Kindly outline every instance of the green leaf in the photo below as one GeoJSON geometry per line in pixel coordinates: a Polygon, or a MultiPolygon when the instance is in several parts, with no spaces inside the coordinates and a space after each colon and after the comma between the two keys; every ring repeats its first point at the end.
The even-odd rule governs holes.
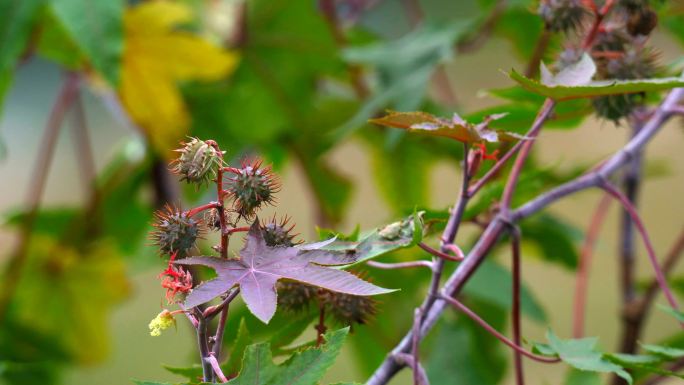
{"type": "Polygon", "coordinates": [[[124,300],[131,290],[125,272],[125,267],[116,247],[109,242],[103,240],[93,241],[83,245],[74,246],[45,235],[34,235],[29,252],[29,259],[15,296],[14,303],[18,321],[34,326],[45,333],[57,336],[61,346],[80,363],[96,363],[105,358],[109,349],[108,319],[113,306],[124,300]],[[63,325],[71,325],[68,329],[63,325]],[[89,346],[84,351],[83,346],[89,346]]]}
{"type": "Polygon", "coordinates": [[[118,85],[120,64],[123,48],[123,22],[122,17],[124,6],[124,0],[97,1],[83,0],[52,0],[51,6],[56,17],[60,19],[65,29],[70,33],[73,40],[88,57],[96,70],[113,86],[118,85]]]}
{"type": "Polygon", "coordinates": [[[278,366],[273,363],[270,344],[266,343],[251,345],[245,351],[242,368],[238,376],[228,382],[228,384],[241,385],[282,385],[286,384],[293,385],[317,385],[327,369],[331,366],[338,355],[349,329],[347,328],[331,332],[325,334],[326,342],[321,347],[309,349],[296,353],[286,361],[278,366]]]}
{"type": "Polygon", "coordinates": [[[423,100],[430,77],[437,66],[453,56],[453,44],[470,29],[473,20],[459,20],[444,24],[424,23],[419,27],[398,39],[386,42],[380,42],[364,46],[347,48],[342,52],[343,58],[350,63],[371,66],[377,71],[380,83],[377,89],[353,117],[337,130],[338,136],[346,135],[364,124],[366,120],[379,110],[391,106],[398,110],[412,110],[418,108],[423,100]]]}
{"type": "Polygon", "coordinates": [[[602,353],[596,350],[597,338],[591,338],[560,340],[550,329],[547,333],[548,344],[564,362],[580,370],[604,373],[614,373],[626,380],[631,385],[633,381],[631,375],[620,366],[605,359],[602,353]]]}
{"type": "Polygon", "coordinates": [[[60,378],[59,367],[53,362],[17,362],[4,360],[0,360],[0,382],[4,385],[56,385],[60,383],[60,378]]]}
{"type": "Polygon", "coordinates": [[[684,312],[674,309],[672,307],[664,305],[658,304],[657,303],[657,307],[664,312],[665,312],[673,316],[678,321],[681,323],[684,323],[684,312]]]}
{"type": "Polygon", "coordinates": [[[416,239],[423,239],[417,233],[422,233],[423,225],[422,215],[425,213],[421,211],[400,221],[398,221],[377,229],[362,237],[360,241],[353,242],[336,240],[330,244],[323,247],[321,250],[343,252],[349,260],[355,265],[399,249],[414,246],[416,239]]]}
{"type": "Polygon", "coordinates": [[[276,352],[282,348],[288,346],[306,330],[316,316],[318,314],[311,312],[303,312],[290,317],[290,321],[285,326],[280,328],[273,334],[269,340],[270,345],[274,352],[276,352]]]}
{"type": "Polygon", "coordinates": [[[21,56],[24,52],[28,43],[43,0],[28,0],[18,1],[6,0],[0,2],[0,109],[2,106],[5,93],[10,87],[14,70],[21,56]]]}
{"type": "Polygon", "coordinates": [[[48,8],[44,14],[41,23],[41,31],[37,45],[37,53],[42,56],[63,66],[70,69],[76,70],[80,68],[86,60],[80,48],[73,39],[69,31],[67,31],[60,19],[56,17],[52,8],[48,8]]]}
{"type": "MultiPolygon", "coordinates": [[[[190,367],[178,367],[163,365],[163,368],[171,373],[187,378],[191,381],[196,381],[202,378],[203,374],[203,370],[201,366],[197,364],[190,367]]],[[[134,380],[137,384],[139,382],[134,380]]]]}
{"type": "Polygon", "coordinates": [[[670,347],[658,345],[648,344],[640,344],[643,349],[651,353],[663,356],[669,359],[675,359],[679,358],[684,357],[684,349],[670,347]]]}
{"type": "MultiPolygon", "coordinates": [[[[455,322],[451,321],[442,321],[437,333],[435,342],[426,361],[426,370],[432,384],[443,384],[447,383],[460,384],[494,385],[500,383],[506,371],[507,353],[499,341],[473,321],[467,317],[460,315],[455,322]]],[[[499,308],[477,302],[471,305],[476,311],[487,319],[498,331],[505,327],[506,317],[506,312],[499,308]]]]}
{"type": "Polygon", "coordinates": [[[244,318],[241,318],[238,330],[236,337],[230,346],[231,349],[228,361],[222,366],[224,373],[226,376],[237,374],[241,368],[242,358],[246,349],[253,341],[248,329],[244,318]]]}
{"type": "MultiPolygon", "coordinates": [[[[505,310],[511,309],[512,305],[512,299],[510,293],[512,285],[512,277],[510,271],[495,262],[487,260],[483,262],[464,288],[464,293],[477,299],[500,307],[505,310]]],[[[521,308],[522,312],[534,320],[540,322],[546,321],[547,317],[543,308],[526,285],[523,285],[521,289],[521,308]]]]}
{"type": "Polygon", "coordinates": [[[574,270],[577,266],[579,257],[576,244],[582,235],[581,231],[559,217],[551,214],[544,213],[533,217],[521,222],[521,229],[524,236],[524,242],[533,244],[539,248],[542,258],[547,261],[560,264],[562,266],[574,270]]]}
{"type": "Polygon", "coordinates": [[[565,380],[564,385],[601,385],[602,383],[599,373],[579,370],[574,368],[571,368],[568,373],[565,380]]]}
{"type": "Polygon", "coordinates": [[[594,81],[586,85],[576,86],[550,85],[543,84],[536,80],[530,79],[513,70],[508,74],[512,79],[528,90],[555,100],[564,100],[630,93],[652,92],[665,90],[684,86],[684,78],[678,77],[632,80],[620,80],[594,81]]]}

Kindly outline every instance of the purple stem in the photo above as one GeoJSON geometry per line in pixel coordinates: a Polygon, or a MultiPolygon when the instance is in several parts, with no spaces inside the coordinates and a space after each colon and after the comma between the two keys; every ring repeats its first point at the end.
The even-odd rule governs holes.
{"type": "MultiPolygon", "coordinates": [[[[512,246],[512,273],[513,277],[512,288],[512,319],[513,341],[517,346],[521,346],[521,300],[520,296],[521,280],[520,242],[521,238],[520,231],[517,227],[511,226],[510,232],[512,239],[511,248],[512,246]]],[[[517,385],[524,385],[524,377],[522,355],[520,351],[515,350],[514,355],[514,365],[517,385]]]]}
{"type": "Polygon", "coordinates": [[[217,376],[221,383],[225,383],[229,381],[228,380],[225,376],[216,358],[213,354],[211,354],[205,359],[208,361],[212,368],[214,372],[217,376]]]}
{"type": "Polygon", "coordinates": [[[445,296],[440,296],[440,298],[460,311],[465,314],[483,328],[495,337],[518,353],[533,360],[544,363],[557,363],[561,361],[559,358],[553,358],[536,355],[536,354],[529,352],[503,335],[481,318],[466,306],[459,301],[453,298],[445,296]]]}
{"type": "Polygon", "coordinates": [[[383,263],[374,261],[370,261],[366,262],[367,265],[375,268],[384,269],[401,269],[405,268],[426,267],[433,270],[434,266],[433,262],[424,260],[415,261],[394,263],[383,263]]]}
{"type": "MultiPolygon", "coordinates": [[[[529,201],[521,207],[511,212],[505,221],[512,222],[521,220],[530,216],[546,207],[552,203],[572,193],[599,186],[603,180],[613,174],[623,166],[632,156],[649,142],[651,138],[659,132],[663,125],[672,115],[672,107],[677,105],[679,101],[684,95],[684,88],[678,88],[672,90],[662,103],[654,112],[639,133],[619,151],[595,170],[563,184],[529,201]]],[[[443,287],[442,292],[448,295],[457,295],[498,239],[506,224],[500,213],[493,218],[476,244],[465,259],[452,274],[443,287]]],[[[403,364],[395,360],[398,355],[409,351],[413,333],[409,331],[372,375],[365,385],[378,385],[387,384],[392,377],[402,368],[403,364]]],[[[446,307],[446,302],[438,301],[426,311],[420,332],[422,339],[435,324],[446,307]]]]}
{"type": "MultiPolygon", "coordinates": [[[[646,248],[652,267],[653,267],[656,279],[660,287],[672,308],[678,311],[679,307],[678,304],[668,285],[664,274],[657,259],[652,243],[645,227],[638,213],[628,198],[617,189],[606,181],[601,187],[618,200],[628,212],[641,236],[646,248]]],[[[682,323],[682,327],[684,327],[684,323],[682,323]]]]}

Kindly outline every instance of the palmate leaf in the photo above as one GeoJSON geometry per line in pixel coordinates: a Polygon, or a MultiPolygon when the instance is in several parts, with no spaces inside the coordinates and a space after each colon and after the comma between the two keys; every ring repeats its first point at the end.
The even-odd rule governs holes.
{"type": "Polygon", "coordinates": [[[603,373],[614,373],[626,380],[629,384],[633,384],[633,378],[625,369],[634,370],[674,377],[684,378],[681,374],[661,368],[661,364],[684,356],[684,350],[662,346],[641,344],[648,353],[643,355],[603,353],[596,349],[597,338],[589,338],[561,340],[550,329],[546,336],[550,344],[535,344],[533,350],[540,354],[552,356],[556,356],[574,368],[584,371],[603,373]]]}
{"type": "Polygon", "coordinates": [[[595,81],[591,80],[596,71],[595,63],[586,53],[579,62],[565,68],[554,76],[542,63],[541,70],[541,82],[528,78],[512,69],[508,75],[527,90],[555,100],[566,100],[619,94],[649,92],[665,90],[684,86],[684,77],[676,77],[630,80],[613,80],[595,81]]]}
{"type": "Polygon", "coordinates": [[[195,288],[186,298],[185,307],[190,308],[209,301],[224,293],[234,286],[239,285],[242,296],[249,310],[264,323],[268,323],[274,314],[277,306],[277,296],[275,285],[279,279],[289,279],[324,288],[332,291],[355,295],[367,296],[387,293],[393,291],[378,287],[344,271],[322,265],[345,265],[353,261],[344,253],[333,253],[318,249],[332,242],[332,240],[296,247],[268,247],[263,239],[258,220],[255,220],[248,234],[246,244],[240,252],[240,259],[222,259],[214,257],[193,257],[180,260],[175,263],[187,265],[205,265],[215,269],[218,277],[195,288]]]}
{"type": "Polygon", "coordinates": [[[498,114],[485,117],[481,123],[475,124],[469,123],[456,114],[450,119],[441,118],[425,112],[404,112],[388,111],[387,115],[382,117],[369,120],[369,122],[390,127],[403,129],[410,132],[416,132],[434,136],[448,137],[464,143],[471,144],[485,141],[489,142],[510,141],[514,141],[524,139],[524,136],[509,132],[489,129],[488,126],[490,122],[502,118],[506,114],[498,114]]]}
{"type": "Polygon", "coordinates": [[[322,346],[301,351],[295,354],[279,366],[273,363],[270,344],[262,343],[248,346],[245,352],[241,371],[237,377],[229,381],[228,384],[239,385],[313,385],[318,384],[327,369],[331,366],[338,355],[349,330],[347,327],[336,331],[326,333],[325,338],[326,342],[322,346]]]}
{"type": "Polygon", "coordinates": [[[110,85],[114,86],[118,85],[120,63],[123,50],[123,30],[122,15],[125,1],[121,0],[101,1],[79,0],[54,0],[50,2],[54,15],[61,21],[62,25],[82,52],[86,54],[92,65],[107,81],[110,85]]]}
{"type": "Polygon", "coordinates": [[[341,237],[345,240],[336,240],[322,247],[318,250],[311,252],[326,254],[334,259],[343,260],[348,264],[358,264],[396,250],[416,245],[422,240],[423,234],[423,216],[424,212],[420,211],[400,221],[394,222],[364,235],[355,237],[351,239],[348,237],[341,237]],[[418,218],[417,226],[414,218],[418,218]]]}
{"type": "MultiPolygon", "coordinates": [[[[623,378],[631,385],[633,381],[631,376],[623,367],[605,359],[600,351],[596,350],[597,338],[589,338],[561,340],[550,329],[547,333],[547,338],[549,342],[548,348],[562,360],[573,367],[585,371],[589,371],[605,373],[614,373],[623,378]]],[[[547,349],[546,353],[550,353],[547,349]]]]}

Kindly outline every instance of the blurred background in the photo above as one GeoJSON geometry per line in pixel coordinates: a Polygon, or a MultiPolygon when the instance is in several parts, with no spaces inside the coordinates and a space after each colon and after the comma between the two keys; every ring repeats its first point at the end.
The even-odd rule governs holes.
{"type": "MultiPolygon", "coordinates": [[[[182,184],[166,168],[179,141],[190,135],[219,142],[231,164],[257,154],[273,165],[284,184],[276,205],[260,215],[292,216],[301,240],[316,240],[316,226],[346,232],[377,227],[405,216],[417,205],[439,218],[454,201],[460,188],[461,145],[367,125],[365,121],[384,109],[429,111],[446,117],[456,112],[476,122],[489,113],[509,111],[498,127],[524,134],[541,104],[540,100],[507,99],[487,90],[513,87],[505,72],[514,67],[524,73],[536,51],[551,65],[565,46],[563,35],[547,32],[536,13],[537,1],[449,0],[253,0],[115,1],[92,4],[85,0],[0,0],[0,209],[3,226],[0,230],[0,384],[127,384],[132,378],[181,381],[160,365],[185,366],[197,362],[194,334],[185,323],[159,337],[150,337],[147,323],[167,304],[157,275],[166,266],[146,240],[154,210],[169,201],[188,207],[213,199],[213,193],[182,184]]],[[[524,225],[524,278],[538,312],[525,318],[524,335],[527,341],[543,341],[547,327],[564,337],[570,336],[575,271],[579,245],[601,193],[590,190],[563,201],[524,225]]],[[[584,170],[619,149],[632,134],[628,123],[595,118],[589,104],[571,104],[542,131],[517,203],[584,170]]],[[[325,382],[364,380],[411,325],[413,309],[423,298],[430,274],[423,271],[379,272],[368,268],[367,275],[383,286],[403,289],[380,299],[380,314],[367,325],[357,326],[325,382]]],[[[683,229],[684,163],[681,120],[670,122],[647,148],[639,206],[659,256],[664,255],[683,229]]],[[[428,372],[435,384],[512,384],[508,351],[451,313],[424,345],[428,372]]],[[[619,211],[612,207],[597,246],[590,284],[586,335],[599,336],[602,348],[614,351],[619,337],[618,244],[619,211]]],[[[677,74],[684,62],[681,3],[658,4],[660,20],[648,43],[658,50],[662,75],[677,74]]],[[[466,294],[496,327],[506,331],[507,320],[495,274],[481,277],[466,294]]],[[[242,315],[258,341],[288,321],[289,315],[278,313],[272,325],[262,325],[239,306],[229,323],[226,339],[230,343],[242,315]]],[[[643,341],[681,340],[676,324],[665,314],[655,311],[649,318],[643,341]]],[[[567,372],[558,365],[544,366],[527,361],[530,384],[560,384],[567,372]]],[[[508,277],[508,250],[502,246],[492,257],[498,272],[508,277]]],[[[458,241],[467,250],[481,229],[475,224],[465,225],[458,241]]],[[[640,242],[638,254],[639,275],[645,283],[652,274],[640,242]]],[[[412,248],[383,259],[397,262],[426,256],[412,248]]],[[[472,210],[487,214],[492,195],[485,194],[472,210]]],[[[672,275],[680,294],[684,288],[684,268],[672,275]]],[[[411,384],[408,370],[391,384],[411,384]]],[[[316,335],[309,327],[301,342],[316,335]]]]}

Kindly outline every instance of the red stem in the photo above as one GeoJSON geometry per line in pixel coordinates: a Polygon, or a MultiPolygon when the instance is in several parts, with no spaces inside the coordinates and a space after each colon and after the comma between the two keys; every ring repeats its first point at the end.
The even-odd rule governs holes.
{"type": "Polygon", "coordinates": [[[588,50],[592,46],[597,35],[601,25],[605,17],[610,10],[614,4],[614,0],[606,0],[606,1],[602,8],[597,11],[595,6],[592,8],[595,14],[595,18],[591,28],[589,32],[586,36],[583,42],[582,47],[584,51],[588,50]]]}
{"type": "Polygon", "coordinates": [[[220,204],[217,202],[212,202],[210,203],[196,207],[186,212],[186,216],[190,217],[207,210],[220,207],[220,204]]]}
{"type": "Polygon", "coordinates": [[[600,201],[591,220],[585,239],[580,252],[580,256],[576,278],[575,295],[573,309],[573,338],[581,338],[584,334],[584,323],[586,311],[587,292],[589,273],[593,252],[598,235],[608,211],[612,200],[610,195],[605,194],[600,201]]]}
{"type": "Polygon", "coordinates": [[[529,352],[506,337],[499,332],[466,306],[459,301],[451,297],[440,295],[439,297],[457,309],[465,314],[499,340],[524,356],[536,361],[544,363],[557,363],[561,361],[559,358],[553,358],[536,355],[536,354],[529,352]]]}
{"type": "MultiPolygon", "coordinates": [[[[513,342],[520,347],[521,343],[521,303],[520,292],[521,288],[520,237],[520,232],[517,227],[512,226],[510,231],[512,239],[511,248],[512,246],[512,273],[513,277],[512,286],[512,318],[513,342]]],[[[514,362],[517,385],[524,385],[524,375],[522,358],[522,354],[516,350],[514,354],[514,362]]]]}
{"type": "MultiPolygon", "coordinates": [[[[420,242],[418,245],[419,247],[434,256],[441,258],[445,260],[459,262],[463,260],[463,255],[462,251],[458,248],[450,248],[448,249],[454,251],[458,250],[457,255],[453,256],[451,255],[435,249],[424,243],[420,242]]],[[[451,244],[448,246],[456,246],[451,244]]],[[[444,248],[448,247],[445,244],[444,248]]]]}
{"type": "MultiPolygon", "coordinates": [[[[679,308],[678,304],[668,285],[664,274],[659,265],[656,254],[646,229],[638,213],[628,198],[612,185],[607,182],[600,186],[620,202],[625,210],[628,212],[641,236],[644,243],[657,280],[660,287],[672,308],[678,310],[679,308]]],[[[684,328],[684,323],[682,323],[682,327],[684,328]]]]}
{"type": "Polygon", "coordinates": [[[550,115],[555,105],[555,101],[551,99],[547,98],[539,112],[527,136],[531,138],[523,143],[519,153],[512,168],[502,196],[501,205],[504,210],[510,210],[512,199],[522,169],[537,136],[543,125],[550,115]]]}

